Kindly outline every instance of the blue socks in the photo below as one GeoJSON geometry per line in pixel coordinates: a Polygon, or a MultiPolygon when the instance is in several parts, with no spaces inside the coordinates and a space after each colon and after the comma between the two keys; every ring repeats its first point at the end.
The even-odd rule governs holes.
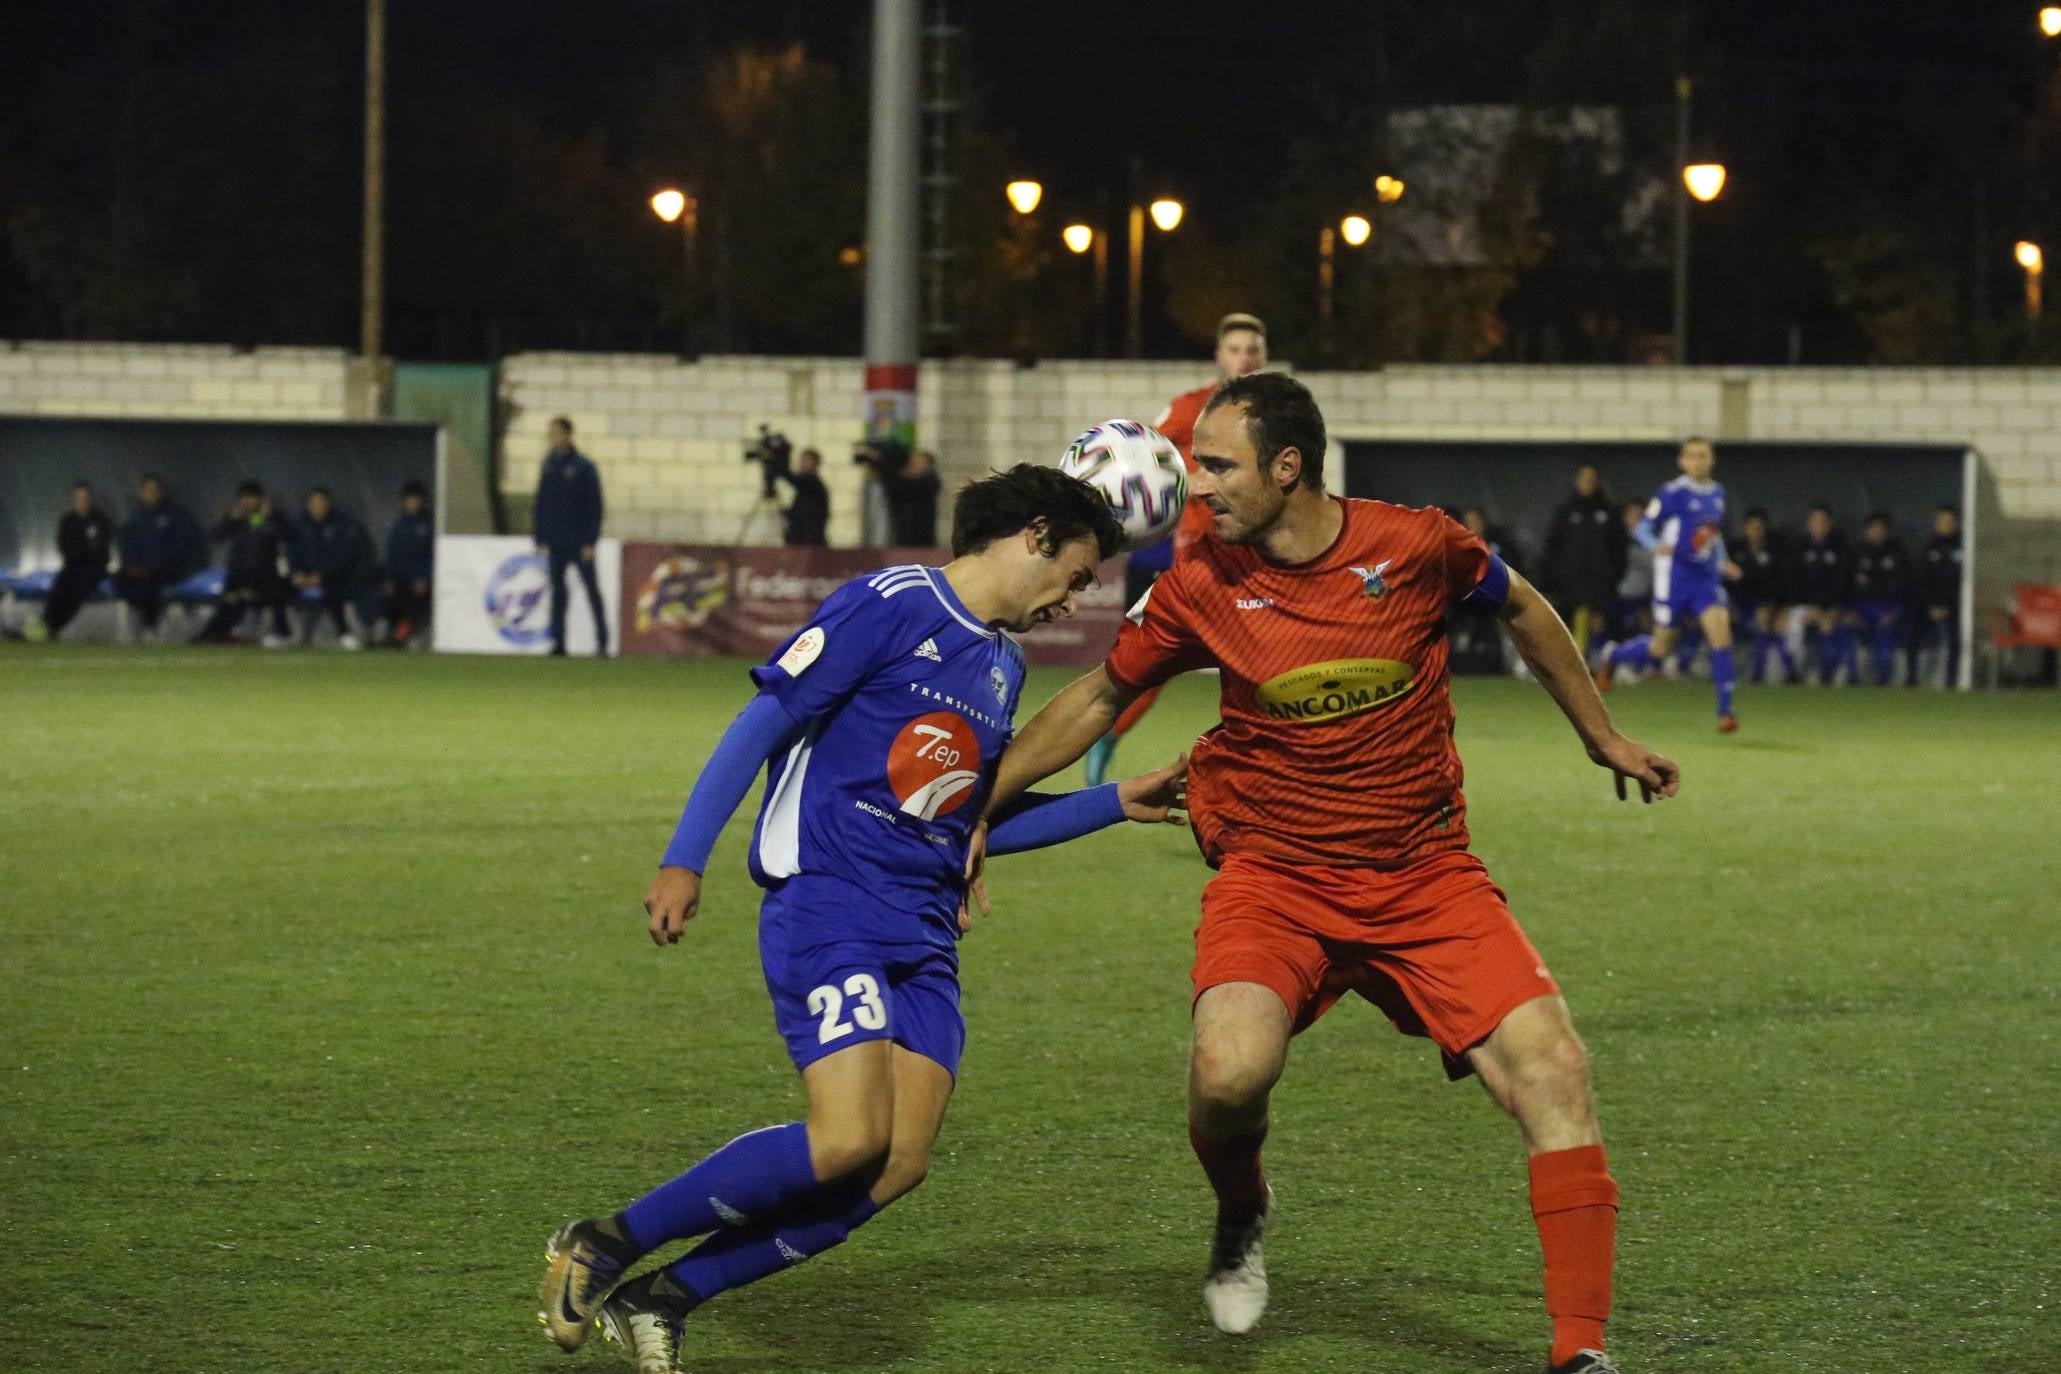
{"type": "Polygon", "coordinates": [[[729,1290],[749,1284],[832,1249],[882,1209],[869,1197],[870,1184],[855,1182],[822,1187],[814,1196],[793,1204],[761,1223],[720,1231],[666,1268],[666,1273],[699,1304],[729,1290]]]}
{"type": "Polygon", "coordinates": [[[1654,666],[1649,652],[1651,640],[1651,635],[1640,635],[1618,645],[1611,653],[1611,661],[1614,666],[1629,667],[1643,671],[1654,666]]]}
{"type": "Polygon", "coordinates": [[[1736,681],[1736,673],[1733,648],[1729,647],[1710,649],[1711,674],[1717,697],[1717,712],[1720,717],[1733,715],[1733,698],[1736,681]]]}
{"type": "Polygon", "coordinates": [[[704,1234],[720,1227],[748,1227],[756,1219],[819,1188],[810,1160],[806,1124],[796,1121],[739,1136],[678,1177],[647,1194],[624,1210],[620,1216],[629,1240],[646,1253],[672,1241],[704,1234]]]}

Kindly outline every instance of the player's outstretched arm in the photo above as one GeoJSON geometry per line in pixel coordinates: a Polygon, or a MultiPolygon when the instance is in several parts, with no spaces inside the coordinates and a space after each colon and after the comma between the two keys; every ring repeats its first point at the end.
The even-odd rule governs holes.
{"type": "Polygon", "coordinates": [[[1038,781],[1075,762],[1109,729],[1138,693],[1117,683],[1101,665],[1072,683],[1046,704],[1014,738],[1004,754],[985,810],[990,817],[1038,781]]]}
{"type": "Polygon", "coordinates": [[[755,697],[733,721],[698,777],[658,872],[647,891],[644,903],[653,942],[662,946],[678,942],[686,924],[697,912],[702,878],[716,838],[744,798],[765,761],[790,737],[797,725],[777,700],[767,694],[755,697]]]}
{"type": "Polygon", "coordinates": [[[1594,762],[1613,771],[1620,800],[1627,796],[1626,779],[1638,781],[1643,801],[1674,796],[1679,786],[1680,768],[1671,760],[1618,733],[1572,637],[1548,601],[1525,578],[1513,571],[1509,573],[1509,591],[1499,615],[1507,633],[1538,680],[1567,716],[1594,762]]]}

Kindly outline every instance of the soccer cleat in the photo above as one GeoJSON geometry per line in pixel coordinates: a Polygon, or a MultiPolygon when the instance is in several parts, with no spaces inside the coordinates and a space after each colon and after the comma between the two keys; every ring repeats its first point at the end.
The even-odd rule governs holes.
{"type": "Polygon", "coordinates": [[[1219,1220],[1212,1244],[1209,1272],[1203,1290],[1206,1307],[1218,1331],[1241,1336],[1257,1325],[1267,1306],[1268,1292],[1261,1242],[1274,1208],[1273,1191],[1268,1186],[1262,1211],[1249,1221],[1231,1226],[1219,1220]]]}
{"type": "Polygon", "coordinates": [[[1099,787],[1105,782],[1116,751],[1118,737],[1113,730],[1106,733],[1091,746],[1084,757],[1084,768],[1087,787],[1099,787]]]}
{"type": "Polygon", "coordinates": [[[551,1339],[567,1352],[577,1349],[593,1330],[598,1309],[621,1280],[625,1266],[600,1246],[591,1219],[566,1223],[547,1241],[547,1270],[539,1289],[540,1320],[551,1339]]]}
{"type": "Polygon", "coordinates": [[[1719,718],[1717,727],[1720,733],[1735,733],[1739,728],[1739,722],[1736,716],[1731,714],[1725,714],[1719,718]]]}
{"type": "Polygon", "coordinates": [[[1619,1367],[1605,1352],[1593,1349],[1584,1349],[1564,1363],[1549,1366],[1548,1374],[1621,1374],[1619,1367]]]}
{"type": "Polygon", "coordinates": [[[652,1289],[658,1270],[619,1288],[601,1307],[600,1324],[605,1341],[620,1345],[635,1362],[638,1374],[678,1374],[686,1308],[667,1302],[652,1289]]]}

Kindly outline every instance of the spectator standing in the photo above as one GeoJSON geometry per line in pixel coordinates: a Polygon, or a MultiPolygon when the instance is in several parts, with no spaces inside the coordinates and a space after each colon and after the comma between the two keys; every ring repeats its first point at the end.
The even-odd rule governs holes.
{"type": "Polygon", "coordinates": [[[389,529],[385,552],[388,634],[388,643],[401,648],[421,640],[421,633],[431,622],[435,542],[435,517],[422,482],[410,480],[401,487],[402,510],[389,529]]]}
{"type": "MultiPolygon", "coordinates": [[[[1611,612],[1610,634],[1613,639],[1627,639],[1650,630],[1650,607],[1653,586],[1652,563],[1650,558],[1627,558],[1624,572],[1618,582],[1611,612]]],[[[1635,501],[1623,504],[1618,511],[1618,520],[1627,548],[1633,541],[1633,533],[1644,519],[1644,504],[1635,501]]]]}
{"type": "Polygon", "coordinates": [[[1576,643],[1587,653],[1592,639],[1603,633],[1614,595],[1625,570],[1628,535],[1594,464],[1582,464],[1575,473],[1572,492],[1555,513],[1544,544],[1543,573],[1564,618],[1569,622],[1576,643]]]}
{"type": "Polygon", "coordinates": [[[138,639],[154,635],[160,623],[166,589],[207,565],[206,536],[192,515],[167,497],[161,477],[150,473],[139,482],[138,504],[117,532],[117,591],[138,618],[138,639]]]}
{"type": "Polygon", "coordinates": [[[1921,655],[1935,638],[1944,649],[1943,687],[1958,686],[1961,642],[1960,625],[1961,588],[1964,558],[1958,507],[1943,504],[1934,511],[1933,536],[1914,564],[1914,613],[1906,675],[1906,686],[1917,685],[1921,655]]]}
{"type": "Polygon", "coordinates": [[[1852,638],[1847,617],[1851,600],[1851,564],[1845,536],[1835,525],[1832,508],[1826,503],[1813,504],[1806,519],[1806,534],[1797,551],[1792,577],[1798,600],[1804,610],[1807,628],[1815,638],[1820,681],[1829,686],[1841,665],[1852,658],[1852,638]]]}
{"type": "Polygon", "coordinates": [[[290,588],[279,570],[283,553],[291,541],[287,521],[274,511],[263,485],[248,479],[239,485],[236,502],[210,532],[216,542],[226,543],[224,589],[213,614],[193,643],[228,643],[247,610],[256,607],[269,613],[270,628],[261,641],[268,648],[283,647],[291,642],[285,611],[290,588]]]}
{"type": "Polygon", "coordinates": [[[826,544],[829,513],[829,493],[820,473],[822,459],[819,450],[805,447],[796,457],[791,470],[785,478],[792,490],[792,498],[784,513],[784,543],[791,547],[819,547],[826,544]]]}
{"type": "MultiPolygon", "coordinates": [[[[331,616],[341,649],[356,651],[363,643],[351,630],[344,609],[364,578],[368,539],[364,528],[353,517],[335,508],[329,489],[318,485],[307,494],[304,517],[297,523],[291,548],[292,584],[299,591],[314,591],[320,596],[320,610],[331,616]]],[[[312,643],[319,615],[311,612],[302,626],[302,643],[312,643]]]]}
{"type": "Polygon", "coordinates": [[[594,626],[598,655],[605,657],[608,651],[608,626],[595,566],[595,554],[602,528],[604,509],[602,486],[596,466],[574,447],[572,421],[563,416],[552,419],[548,428],[550,447],[542,464],[533,511],[533,531],[537,551],[547,557],[551,601],[550,630],[553,656],[565,656],[567,600],[564,577],[569,568],[576,568],[583,582],[594,626]]]}
{"type": "Polygon", "coordinates": [[[1765,681],[1767,657],[1771,649],[1779,656],[1787,683],[1798,681],[1797,663],[1784,634],[1786,611],[1791,598],[1789,587],[1791,567],[1780,540],[1772,529],[1765,509],[1748,510],[1742,524],[1742,545],[1735,559],[1740,573],[1734,583],[1735,601],[1739,616],[1752,632],[1751,682],[1758,686],[1765,681]]]}
{"type": "Polygon", "coordinates": [[[107,575],[113,536],[113,522],[94,500],[90,485],[82,481],[75,484],[70,495],[71,507],[60,519],[56,536],[62,564],[45,603],[42,623],[49,639],[56,639],[107,575]]]}
{"type": "Polygon", "coordinates": [[[1906,610],[1911,588],[1911,562],[1905,549],[1894,536],[1892,519],[1886,512],[1871,513],[1865,526],[1863,543],[1853,558],[1853,598],[1855,619],[1870,641],[1876,685],[1888,686],[1893,676],[1895,652],[1904,639],[1906,610]]]}
{"type": "Polygon", "coordinates": [[[926,449],[915,449],[902,469],[889,483],[888,498],[894,544],[904,547],[935,547],[937,507],[941,487],[934,456],[926,449]]]}

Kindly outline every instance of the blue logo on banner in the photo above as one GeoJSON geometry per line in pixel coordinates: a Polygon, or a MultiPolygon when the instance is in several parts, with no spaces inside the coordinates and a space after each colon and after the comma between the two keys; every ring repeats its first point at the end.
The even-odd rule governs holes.
{"type": "Polygon", "coordinates": [[[489,619],[502,639],[510,644],[526,647],[549,641],[549,573],[546,557],[531,551],[507,558],[488,579],[485,592],[485,608],[489,619]]]}

